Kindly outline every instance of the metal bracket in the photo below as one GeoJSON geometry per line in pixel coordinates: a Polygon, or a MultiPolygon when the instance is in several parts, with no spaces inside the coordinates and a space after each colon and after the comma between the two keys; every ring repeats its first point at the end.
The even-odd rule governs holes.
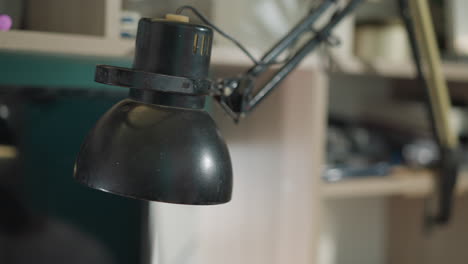
{"type": "Polygon", "coordinates": [[[107,65],[97,65],[95,73],[95,81],[100,83],[119,86],[136,89],[150,90],[154,91],[184,94],[191,95],[208,95],[211,87],[211,81],[207,80],[198,80],[182,77],[159,74],[126,68],[107,65]]]}

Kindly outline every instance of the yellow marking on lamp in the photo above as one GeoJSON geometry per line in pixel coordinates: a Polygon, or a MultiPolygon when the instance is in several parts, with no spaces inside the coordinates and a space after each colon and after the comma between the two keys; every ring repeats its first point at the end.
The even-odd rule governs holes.
{"type": "Polygon", "coordinates": [[[166,14],[165,19],[171,21],[179,22],[183,22],[188,23],[189,21],[189,17],[183,15],[171,14],[166,14]]]}

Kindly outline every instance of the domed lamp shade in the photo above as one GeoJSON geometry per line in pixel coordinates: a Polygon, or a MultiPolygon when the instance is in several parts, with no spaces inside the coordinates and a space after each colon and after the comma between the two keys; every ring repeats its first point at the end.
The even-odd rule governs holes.
{"type": "Polygon", "coordinates": [[[232,169],[228,149],[213,120],[203,109],[206,90],[203,81],[208,71],[212,31],[207,27],[186,23],[163,20],[141,19],[139,27],[134,65],[132,69],[127,69],[108,66],[98,66],[96,73],[96,81],[130,87],[130,97],[118,103],[102,116],[85,140],[77,157],[74,174],[75,179],[92,188],[124,196],[140,199],[182,204],[205,205],[224,203],[230,201],[232,189],[232,169]],[[205,39],[203,45],[194,39],[205,39]],[[184,57],[183,61],[176,60],[184,57]]]}

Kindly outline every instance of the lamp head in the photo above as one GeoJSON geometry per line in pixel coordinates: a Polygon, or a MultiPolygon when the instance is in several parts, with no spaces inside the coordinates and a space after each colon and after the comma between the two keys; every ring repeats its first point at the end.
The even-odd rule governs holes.
{"type": "Polygon", "coordinates": [[[230,201],[232,189],[232,167],[227,147],[211,117],[203,109],[210,82],[206,80],[208,73],[213,32],[208,27],[182,22],[143,18],[139,23],[133,69],[120,68],[111,66],[98,66],[96,72],[96,81],[130,88],[129,98],[118,103],[102,116],[85,140],[76,160],[74,175],[75,179],[89,187],[124,196],[146,200],[185,204],[203,205],[224,203],[230,201]]]}

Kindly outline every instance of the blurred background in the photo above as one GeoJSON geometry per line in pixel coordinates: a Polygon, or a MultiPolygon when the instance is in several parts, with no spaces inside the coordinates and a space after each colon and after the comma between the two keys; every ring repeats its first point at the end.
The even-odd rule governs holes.
{"type": "MultiPolygon", "coordinates": [[[[406,34],[395,0],[367,0],[334,31],[332,43],[325,44],[315,52],[253,113],[235,126],[215,103],[209,102],[205,108],[213,115],[228,143],[234,166],[234,186],[233,201],[225,205],[200,207],[143,202],[92,190],[77,183],[72,178],[74,162],[82,141],[99,117],[113,105],[127,96],[127,89],[93,83],[95,64],[104,64],[131,67],[138,20],[142,17],[161,17],[188,3],[196,7],[214,23],[244,44],[258,57],[267,50],[317,4],[320,0],[172,0],[0,0],[0,263],[188,263],[316,263],[323,264],[360,263],[466,263],[468,252],[464,248],[468,241],[468,197],[468,172],[462,169],[459,178],[453,218],[447,227],[429,231],[424,228],[423,216],[434,191],[435,182],[431,170],[440,158],[424,103],[425,89],[416,79],[406,34]]],[[[463,161],[468,160],[468,91],[468,2],[461,0],[429,0],[452,102],[451,123],[461,139],[463,161]]],[[[251,66],[251,62],[235,47],[215,34],[211,69],[213,78],[235,76],[251,66]]],[[[335,8],[341,8],[347,0],[339,0],[335,8]]]]}

